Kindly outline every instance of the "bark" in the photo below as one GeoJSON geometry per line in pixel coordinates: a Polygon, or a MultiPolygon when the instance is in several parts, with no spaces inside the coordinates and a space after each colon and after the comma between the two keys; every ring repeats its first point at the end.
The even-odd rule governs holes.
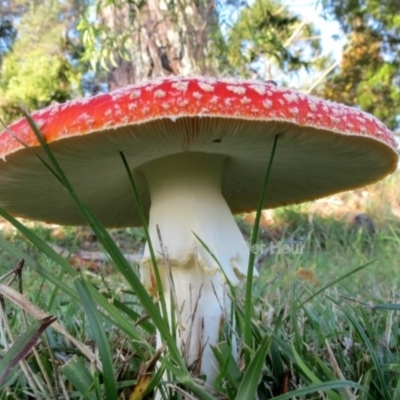
{"type": "Polygon", "coordinates": [[[114,65],[108,75],[108,82],[110,90],[146,79],[168,75],[211,74],[215,73],[215,62],[212,57],[213,42],[208,38],[213,37],[212,33],[218,29],[218,23],[214,0],[148,0],[141,3],[131,3],[121,0],[99,10],[99,16],[102,26],[107,27],[114,37],[123,42],[125,50],[124,55],[114,52],[114,65]]]}

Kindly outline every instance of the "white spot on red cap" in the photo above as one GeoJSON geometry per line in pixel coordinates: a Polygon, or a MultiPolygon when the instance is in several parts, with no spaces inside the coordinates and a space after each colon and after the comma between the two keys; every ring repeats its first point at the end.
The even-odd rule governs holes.
{"type": "Polygon", "coordinates": [[[208,83],[204,82],[198,82],[198,85],[203,91],[208,92],[212,92],[214,90],[214,86],[208,83]]]}
{"type": "Polygon", "coordinates": [[[125,93],[122,91],[119,91],[112,93],[111,96],[112,101],[117,101],[124,96],[125,93]]]}
{"type": "Polygon", "coordinates": [[[170,108],[170,104],[167,102],[163,102],[161,105],[161,107],[165,109],[169,109],[170,108]]]}
{"type": "Polygon", "coordinates": [[[251,101],[248,97],[244,96],[240,101],[241,104],[249,104],[251,101]]]}
{"type": "Polygon", "coordinates": [[[224,100],[225,105],[230,106],[231,106],[233,100],[232,98],[228,98],[224,100]]]}
{"type": "Polygon", "coordinates": [[[210,103],[214,104],[219,102],[219,97],[217,96],[213,96],[210,101],[210,103]]]}
{"type": "MultiPolygon", "coordinates": [[[[31,131],[31,129],[29,125],[26,125],[22,128],[21,133],[24,135],[29,134],[31,131]]],[[[10,132],[9,130],[8,132],[10,132]]]]}
{"type": "Polygon", "coordinates": [[[284,93],[283,96],[289,103],[293,102],[297,102],[299,99],[297,95],[298,94],[292,93],[284,93]]]}
{"type": "Polygon", "coordinates": [[[61,136],[63,136],[68,135],[70,131],[69,130],[68,128],[64,126],[61,130],[61,136]]]}
{"type": "Polygon", "coordinates": [[[246,88],[242,86],[238,86],[228,85],[226,89],[236,94],[240,95],[244,95],[246,92],[246,88]]]}
{"type": "Polygon", "coordinates": [[[261,95],[265,95],[266,91],[267,90],[265,86],[260,84],[253,84],[249,86],[252,90],[256,91],[257,93],[261,95]]]}
{"type": "Polygon", "coordinates": [[[147,85],[146,85],[144,89],[147,91],[151,91],[159,84],[156,82],[152,83],[151,83],[147,85]]]}
{"type": "Polygon", "coordinates": [[[133,90],[130,94],[130,96],[129,96],[131,99],[135,99],[141,96],[141,91],[139,90],[133,90]]]}
{"type": "Polygon", "coordinates": [[[312,113],[308,112],[307,114],[307,118],[310,119],[314,119],[315,115],[312,113]]]}
{"type": "Polygon", "coordinates": [[[335,116],[331,116],[329,117],[333,124],[338,125],[340,122],[340,118],[339,118],[335,116]]]}
{"type": "Polygon", "coordinates": [[[35,118],[35,123],[40,130],[44,125],[46,121],[42,119],[38,119],[36,120],[35,118]]]}
{"type": "Polygon", "coordinates": [[[121,116],[123,114],[121,109],[119,105],[115,105],[114,107],[115,115],[117,116],[121,116]]]}
{"type": "Polygon", "coordinates": [[[188,82],[176,81],[178,82],[174,82],[171,86],[175,89],[184,92],[186,92],[188,88],[188,82]]]}
{"type": "Polygon", "coordinates": [[[189,104],[189,100],[185,99],[181,99],[183,100],[179,100],[177,103],[179,106],[184,107],[188,105],[189,104]]]}
{"type": "Polygon", "coordinates": [[[199,100],[204,96],[200,93],[196,91],[197,92],[193,92],[193,97],[199,100]]]}
{"type": "Polygon", "coordinates": [[[290,113],[294,115],[298,115],[299,113],[299,109],[296,107],[290,107],[289,110],[290,113]]]}
{"type": "Polygon", "coordinates": [[[336,107],[333,107],[331,110],[332,113],[336,115],[340,114],[340,110],[336,107]]]}
{"type": "Polygon", "coordinates": [[[137,103],[131,103],[128,105],[128,109],[132,111],[133,110],[137,108],[137,103]]]}
{"type": "Polygon", "coordinates": [[[166,92],[163,90],[159,89],[154,92],[154,97],[158,98],[162,98],[166,96],[166,92]]]}
{"type": "Polygon", "coordinates": [[[91,117],[88,113],[87,113],[83,113],[76,119],[86,121],[92,118],[91,117]]]}
{"type": "Polygon", "coordinates": [[[263,106],[268,109],[272,108],[273,104],[274,103],[270,100],[264,100],[263,102],[263,106]]]}
{"type": "Polygon", "coordinates": [[[59,107],[55,106],[51,108],[50,111],[49,115],[53,115],[55,113],[59,111],[59,107]]]}
{"type": "Polygon", "coordinates": [[[314,101],[310,99],[308,101],[309,109],[310,107],[311,111],[316,112],[318,108],[317,103],[314,101]]]}

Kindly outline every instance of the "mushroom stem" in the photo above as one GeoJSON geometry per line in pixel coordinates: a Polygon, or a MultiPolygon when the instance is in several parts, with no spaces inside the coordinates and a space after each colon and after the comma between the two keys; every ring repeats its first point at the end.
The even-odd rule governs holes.
{"type": "MultiPolygon", "coordinates": [[[[224,320],[230,318],[231,306],[225,280],[236,286],[246,277],[249,249],[221,193],[221,175],[226,157],[217,154],[189,153],[165,157],[139,167],[147,179],[151,197],[149,231],[160,271],[170,322],[173,311],[177,327],[171,327],[177,331],[177,343],[185,359],[187,366],[200,375],[206,375],[206,382],[212,384],[218,371],[211,347],[218,343],[224,320]],[[197,240],[196,234],[207,247],[209,251],[197,240]],[[211,255],[210,252],[217,258],[218,264],[211,255]]],[[[152,295],[158,294],[155,284],[154,274],[148,246],[146,246],[141,271],[142,281],[152,295]]],[[[158,336],[158,346],[161,340],[158,336]]]]}

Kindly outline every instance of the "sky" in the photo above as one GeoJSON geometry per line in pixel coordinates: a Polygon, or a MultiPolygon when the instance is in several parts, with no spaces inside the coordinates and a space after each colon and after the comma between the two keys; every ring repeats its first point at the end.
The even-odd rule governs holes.
{"type": "Polygon", "coordinates": [[[328,21],[322,17],[322,6],[320,0],[284,0],[284,3],[293,11],[314,23],[321,33],[324,54],[328,54],[331,53],[336,60],[340,60],[343,46],[347,42],[337,21],[328,21]]]}
{"type": "MultiPolygon", "coordinates": [[[[346,43],[346,39],[337,21],[331,21],[327,20],[322,17],[322,0],[283,0],[283,4],[287,5],[288,8],[305,20],[311,23],[320,31],[322,48],[322,56],[330,55],[334,62],[338,64],[340,63],[343,48],[346,43]]],[[[292,79],[292,86],[307,91],[305,92],[311,91],[314,87],[318,87],[324,80],[324,72],[320,72],[320,75],[310,77],[305,71],[292,79]]]]}

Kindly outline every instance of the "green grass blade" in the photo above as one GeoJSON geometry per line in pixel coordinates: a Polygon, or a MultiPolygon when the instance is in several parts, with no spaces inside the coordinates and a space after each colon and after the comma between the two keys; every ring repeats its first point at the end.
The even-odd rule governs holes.
{"type": "MultiPolygon", "coordinates": [[[[367,394],[369,398],[371,398],[366,391],[364,387],[354,382],[345,380],[340,380],[336,381],[324,382],[321,383],[308,385],[308,386],[289,392],[289,393],[273,397],[274,400],[291,400],[295,399],[315,393],[322,392],[328,393],[334,390],[338,390],[348,388],[353,388],[362,391],[367,394]]],[[[318,397],[311,397],[314,398],[320,398],[318,397]]]]}
{"type": "MultiPolygon", "coordinates": [[[[250,251],[248,266],[245,297],[245,316],[244,320],[245,322],[244,326],[245,360],[246,366],[249,365],[251,357],[252,339],[252,326],[251,321],[253,309],[252,304],[252,300],[253,292],[252,288],[255,257],[256,255],[254,252],[250,251]]],[[[252,232],[250,248],[253,248],[257,242],[260,222],[265,196],[274,158],[276,150],[278,137],[280,135],[275,135],[270,157],[261,192],[255,220],[252,232]]]]}
{"type": "Polygon", "coordinates": [[[83,398],[90,400],[96,400],[96,396],[93,391],[94,385],[94,381],[92,376],[81,358],[74,357],[61,367],[62,372],[65,376],[80,393],[82,394],[83,398]]]}
{"type": "Polygon", "coordinates": [[[342,275],[341,276],[325,285],[320,289],[298,305],[295,310],[297,310],[301,308],[307,303],[330,287],[334,286],[334,285],[343,280],[360,271],[364,269],[368,266],[376,262],[376,260],[372,260],[374,261],[369,262],[358,267],[342,275]]]}
{"type": "Polygon", "coordinates": [[[227,379],[232,388],[236,389],[237,391],[242,374],[239,369],[239,368],[232,355],[232,350],[231,346],[226,342],[221,342],[216,346],[212,348],[213,353],[219,365],[219,374],[217,380],[227,379]]]}
{"type": "Polygon", "coordinates": [[[93,336],[98,348],[100,360],[102,364],[103,370],[104,383],[105,397],[109,400],[114,400],[118,398],[117,393],[117,389],[111,353],[104,328],[95,304],[86,285],[84,280],[78,277],[74,282],[81,300],[81,302],[87,316],[93,336]]]}
{"type": "MultiPolygon", "coordinates": [[[[354,327],[360,336],[362,338],[366,348],[367,348],[373,364],[374,364],[375,369],[380,385],[380,390],[382,394],[382,399],[389,400],[391,399],[384,377],[384,374],[380,363],[377,356],[376,351],[373,346],[364,329],[360,324],[356,318],[348,311],[343,309],[342,310],[348,319],[354,327]]],[[[338,305],[334,300],[330,298],[331,301],[338,305]]]]}
{"type": "MultiPolygon", "coordinates": [[[[309,368],[304,362],[293,346],[292,349],[296,362],[298,366],[311,382],[315,384],[321,384],[322,382],[309,368]]],[[[326,392],[329,396],[329,399],[334,400],[340,400],[343,398],[336,393],[334,393],[331,389],[327,389],[326,392]]]]}
{"type": "MultiPolygon", "coordinates": [[[[11,244],[0,235],[0,247],[15,258],[17,260],[24,259],[29,266],[33,269],[39,274],[47,280],[52,283],[61,290],[72,298],[76,300],[78,299],[77,293],[62,281],[62,280],[39,265],[37,263],[29,254],[23,252],[16,247],[11,244]]],[[[0,209],[0,215],[4,217],[6,215],[4,210],[0,209]]]]}
{"type": "Polygon", "coordinates": [[[40,336],[48,326],[52,324],[57,318],[50,316],[34,322],[31,327],[17,338],[11,347],[2,358],[0,362],[0,387],[3,385],[12,369],[23,359],[28,355],[32,348],[36,343],[40,336]]]}
{"type": "Polygon", "coordinates": [[[256,399],[257,388],[262,375],[262,370],[265,365],[266,356],[271,343],[272,336],[268,335],[265,335],[258,348],[246,369],[245,373],[238,389],[236,397],[238,399],[256,399]]]}
{"type": "Polygon", "coordinates": [[[398,303],[383,303],[381,304],[377,304],[370,307],[377,310],[400,311],[400,304],[398,303]]]}
{"type": "Polygon", "coordinates": [[[53,260],[59,264],[62,269],[72,277],[78,276],[77,271],[63,258],[53,249],[33,232],[19,221],[8,213],[4,209],[0,208],[0,216],[7,220],[9,222],[21,233],[36,247],[43,253],[53,260]]]}
{"type": "MultiPolygon", "coordinates": [[[[79,275],[77,271],[62,257],[56,252],[45,242],[34,233],[9,214],[0,208],[0,215],[11,223],[35,246],[44,254],[54,261],[58,265],[68,274],[72,277],[78,277],[79,275]]],[[[91,295],[95,300],[112,318],[117,325],[131,337],[137,341],[142,343],[142,335],[132,326],[124,315],[120,313],[118,309],[111,303],[91,285],[88,285],[91,295]]],[[[73,299],[78,300],[79,296],[74,291],[48,272],[42,268],[38,268],[38,274],[39,273],[66,293],[70,295],[73,299]]],[[[139,355],[144,356],[137,346],[136,349],[139,355]]]]}

